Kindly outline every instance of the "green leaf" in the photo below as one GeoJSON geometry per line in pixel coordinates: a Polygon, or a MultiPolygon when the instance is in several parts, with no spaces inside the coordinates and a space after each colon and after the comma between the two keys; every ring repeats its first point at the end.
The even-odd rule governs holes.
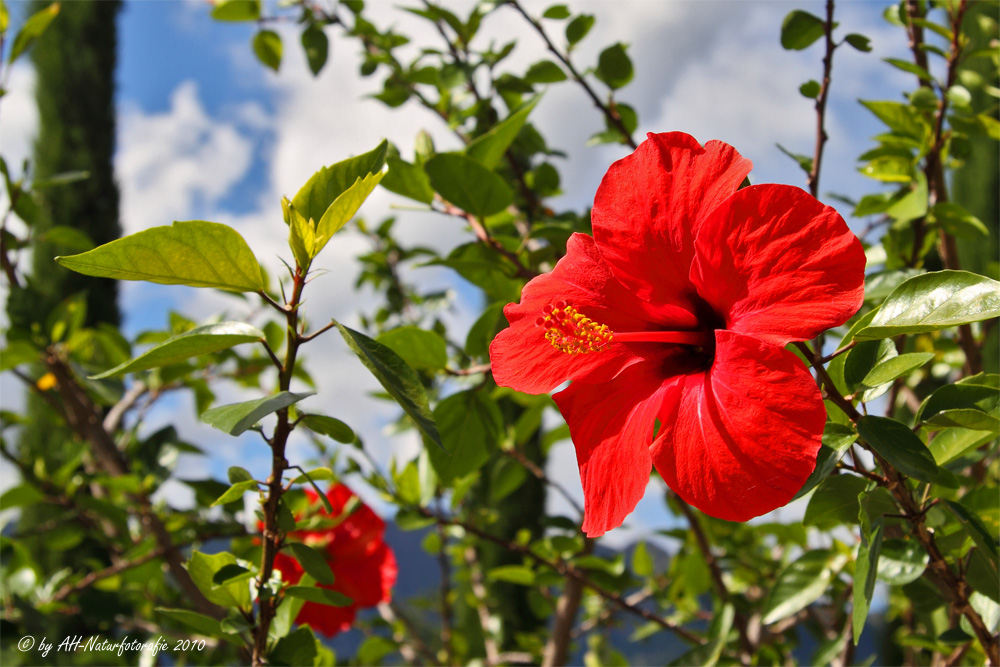
{"type": "Polygon", "coordinates": [[[476,471],[487,461],[499,438],[503,427],[502,417],[496,403],[484,395],[482,391],[468,390],[451,395],[440,401],[434,410],[434,418],[440,430],[444,449],[429,448],[428,453],[435,471],[443,484],[449,484],[455,479],[476,471]]]}
{"type": "Polygon", "coordinates": [[[556,5],[553,5],[546,9],[542,16],[549,19],[560,20],[568,18],[571,15],[569,10],[566,5],[560,4],[556,5]]]}
{"type": "Polygon", "coordinates": [[[900,539],[886,539],[882,545],[880,558],[878,562],[878,578],[890,585],[899,586],[905,585],[914,581],[921,577],[929,561],[929,556],[924,548],[916,540],[900,539]]]}
{"type": "Polygon", "coordinates": [[[565,32],[569,47],[572,47],[583,39],[589,33],[595,22],[595,17],[591,15],[581,14],[574,18],[566,27],[565,32]]]}
{"type": "Polygon", "coordinates": [[[306,572],[320,584],[329,585],[334,584],[334,574],[325,556],[317,550],[305,544],[297,542],[289,542],[284,546],[291,551],[298,562],[306,572]]]}
{"type": "Polygon", "coordinates": [[[975,240],[989,237],[989,231],[984,223],[961,206],[952,202],[940,202],[935,204],[931,212],[933,220],[940,224],[945,231],[953,236],[975,240]]]}
{"type": "Polygon", "coordinates": [[[104,372],[90,377],[90,379],[100,379],[175,364],[184,360],[224,350],[240,344],[257,342],[264,338],[263,332],[247,324],[239,322],[223,322],[196,328],[183,334],[171,338],[147,351],[141,355],[104,372]]]}
{"type": "Polygon", "coordinates": [[[268,664],[293,666],[300,665],[313,665],[317,655],[317,642],[310,627],[300,627],[280,639],[268,655],[268,664]]]}
{"type": "Polygon", "coordinates": [[[535,581],[535,574],[529,567],[518,565],[507,565],[494,568],[488,572],[487,576],[490,581],[501,581],[526,586],[533,586],[535,581]]]}
{"type": "Polygon", "coordinates": [[[156,608],[157,612],[171,619],[184,624],[194,629],[200,634],[210,637],[218,637],[221,633],[220,624],[218,620],[202,614],[184,609],[156,608]]]}
{"type": "Polygon", "coordinates": [[[389,348],[356,331],[335,322],[338,329],[350,348],[412,420],[427,440],[441,447],[441,438],[431,415],[425,390],[417,373],[389,348]]]}
{"type": "Polygon", "coordinates": [[[327,36],[321,27],[315,23],[311,23],[303,32],[301,36],[301,41],[307,60],[310,70],[315,77],[321,71],[328,59],[329,44],[327,36]]]}
{"type": "Polygon", "coordinates": [[[283,498],[278,501],[276,516],[276,523],[280,531],[287,533],[294,531],[297,527],[297,523],[295,518],[284,499],[283,498]]]}
{"type": "Polygon", "coordinates": [[[488,169],[493,169],[499,165],[505,152],[516,138],[526,122],[529,115],[541,98],[540,94],[514,111],[505,119],[495,125],[488,131],[468,144],[465,150],[466,156],[475,160],[488,169]]]}
{"type": "Polygon", "coordinates": [[[925,482],[934,483],[938,476],[938,467],[928,448],[913,431],[900,422],[889,418],[866,415],[857,421],[858,432],[873,450],[903,474],[925,482]]]}
{"type": "Polygon", "coordinates": [[[229,584],[247,580],[253,577],[254,573],[242,566],[234,563],[225,565],[215,572],[212,579],[214,584],[217,588],[225,586],[229,584]]]}
{"type": "Polygon", "coordinates": [[[388,157],[387,162],[389,169],[381,182],[382,186],[392,192],[429,205],[433,200],[434,192],[427,174],[422,165],[408,163],[397,157],[388,157]]]}
{"type": "Polygon", "coordinates": [[[351,605],[354,600],[341,593],[327,589],[308,586],[290,586],[285,589],[285,595],[291,597],[300,599],[325,605],[339,607],[351,605]]]}
{"type": "Polygon", "coordinates": [[[828,477],[818,488],[810,499],[803,520],[804,525],[815,525],[822,529],[827,529],[842,524],[858,524],[859,506],[858,497],[867,487],[868,483],[864,478],[847,474],[828,477]]]}
{"type": "Polygon", "coordinates": [[[825,35],[824,21],[810,13],[800,10],[794,10],[785,17],[782,25],[780,38],[782,47],[787,50],[803,50],[825,35]]]}
{"type": "Polygon", "coordinates": [[[410,366],[416,369],[433,370],[444,368],[447,364],[447,351],[444,339],[438,334],[432,331],[428,331],[415,326],[403,326],[384,332],[377,337],[377,341],[393,350],[398,355],[410,366]]]}
{"type": "Polygon", "coordinates": [[[620,42],[603,50],[599,56],[597,68],[595,74],[597,78],[614,90],[624,87],[632,80],[634,73],[633,65],[626,51],[626,46],[620,42]]]}
{"type": "Polygon", "coordinates": [[[513,202],[513,193],[502,177],[469,157],[453,154],[439,154],[430,159],[425,165],[432,187],[445,199],[461,209],[481,219],[502,211],[513,202]]]}
{"type": "Polygon", "coordinates": [[[1000,401],[1000,394],[995,387],[984,384],[976,384],[964,381],[960,383],[945,385],[932,392],[922,403],[916,414],[916,421],[926,420],[940,412],[948,410],[965,409],[972,409],[991,412],[995,411],[1000,401]]]}
{"type": "Polygon", "coordinates": [[[924,422],[924,426],[931,427],[937,429],[958,427],[978,431],[1000,432],[1000,419],[993,415],[974,409],[956,409],[939,412],[924,422]]]}
{"type": "Polygon", "coordinates": [[[241,499],[246,492],[253,490],[257,490],[257,482],[252,479],[233,483],[226,491],[213,502],[211,506],[224,505],[241,499]]]}
{"type": "Polygon", "coordinates": [[[970,551],[968,558],[968,566],[966,572],[966,579],[974,589],[987,596],[995,602],[1000,602],[1000,573],[995,562],[991,561],[979,547],[970,551]]]}
{"type": "Polygon", "coordinates": [[[23,483],[9,488],[0,495],[0,507],[4,510],[10,509],[16,507],[36,504],[44,500],[44,495],[33,486],[27,483],[23,483]]]}
{"type": "Polygon", "coordinates": [[[783,153],[797,162],[802,170],[807,174],[810,174],[812,170],[813,159],[811,157],[800,154],[792,153],[780,144],[776,144],[776,147],[783,153]]]}
{"type": "Polygon", "coordinates": [[[844,363],[844,380],[849,389],[854,390],[858,388],[871,371],[877,366],[897,356],[896,348],[891,340],[861,341],[847,353],[844,363]]]}
{"type": "Polygon", "coordinates": [[[205,411],[201,416],[201,420],[208,424],[233,436],[238,436],[250,428],[265,416],[278,411],[314,394],[316,392],[300,393],[295,393],[285,391],[259,399],[216,407],[205,411]]]}
{"type": "Polygon", "coordinates": [[[194,551],[186,565],[189,574],[194,582],[209,601],[224,607],[237,607],[243,609],[250,609],[251,601],[249,587],[242,582],[238,582],[218,587],[213,580],[216,573],[228,565],[238,565],[235,556],[226,552],[210,555],[194,551]]]}
{"type": "Polygon", "coordinates": [[[632,557],[632,569],[636,576],[643,577],[650,577],[654,572],[654,563],[645,542],[639,542],[635,547],[632,557]]]}
{"type": "Polygon", "coordinates": [[[568,77],[559,65],[550,60],[541,60],[531,65],[523,76],[523,80],[530,84],[556,83],[566,80],[568,77]]]}
{"type": "Polygon", "coordinates": [[[904,281],[889,295],[869,326],[858,332],[854,338],[861,340],[890,337],[906,333],[919,333],[933,331],[1000,316],[1000,282],[970,272],[946,270],[919,275],[904,281]]]}
{"type": "Polygon", "coordinates": [[[853,593],[853,606],[852,617],[854,644],[858,644],[868,613],[876,581],[876,576],[883,537],[884,527],[882,522],[878,521],[872,530],[871,535],[862,534],[862,541],[859,546],[855,569],[853,593]]]}
{"type": "Polygon", "coordinates": [[[994,434],[990,432],[979,431],[962,428],[947,428],[938,432],[929,444],[929,448],[936,462],[942,467],[958,459],[994,438],[994,434]]]}
{"type": "Polygon", "coordinates": [[[322,216],[316,226],[316,246],[313,254],[318,254],[334,234],[346,224],[356,213],[384,176],[384,172],[379,171],[360,178],[333,201],[322,216]]]}
{"type": "Polygon", "coordinates": [[[872,49],[869,38],[863,35],[855,33],[852,33],[845,36],[844,41],[857,50],[863,52],[870,52],[872,49]]]}
{"type": "Polygon", "coordinates": [[[848,448],[856,441],[858,436],[851,426],[827,421],[822,438],[823,443],[818,453],[816,466],[801,489],[797,492],[793,499],[796,499],[805,495],[829,476],[834,470],[848,448]]]}
{"type": "Polygon", "coordinates": [[[934,80],[933,76],[925,69],[909,61],[892,58],[882,58],[883,61],[905,72],[913,74],[924,80],[930,81],[934,80]]]}
{"type": "Polygon", "coordinates": [[[163,284],[180,284],[196,287],[207,287],[240,292],[258,292],[264,287],[259,264],[244,240],[235,230],[223,224],[203,221],[181,221],[169,226],[155,227],[108,243],[85,253],[71,256],[56,257],[57,263],[69,269],[86,275],[124,280],[141,280],[163,284]]]}
{"type": "Polygon", "coordinates": [[[765,624],[773,623],[796,613],[821,597],[837,574],[847,561],[846,555],[825,550],[808,551],[798,559],[788,565],[779,573],[777,581],[766,604],[762,621],[765,624]]]}
{"type": "Polygon", "coordinates": [[[910,353],[893,357],[880,363],[869,372],[862,381],[863,386],[875,387],[892,381],[909,373],[925,364],[936,356],[932,353],[910,353]]]}
{"type": "Polygon", "coordinates": [[[36,237],[36,241],[58,245],[61,249],[74,250],[84,252],[93,248],[94,244],[88,236],[80,230],[72,227],[56,225],[48,229],[36,237]]]}
{"type": "Polygon", "coordinates": [[[280,36],[275,32],[271,30],[262,30],[256,33],[252,41],[252,47],[255,54],[262,63],[273,70],[278,72],[282,58],[282,54],[283,48],[280,36]]]}
{"type": "Polygon", "coordinates": [[[874,114],[894,132],[917,141],[923,141],[930,131],[928,123],[916,109],[909,105],[892,101],[867,101],[862,100],[861,104],[867,108],[874,114]]]}
{"type": "Polygon", "coordinates": [[[45,31],[60,11],[60,3],[55,2],[30,16],[15,37],[8,59],[7,65],[8,69],[41,34],[45,31]]]}
{"type": "Polygon", "coordinates": [[[945,500],[946,505],[959,520],[973,540],[993,561],[997,561],[1000,554],[996,536],[989,531],[979,516],[959,502],[945,500]]]}
{"type": "Polygon", "coordinates": [[[300,424],[315,432],[329,437],[341,443],[348,444],[355,442],[356,436],[352,429],[346,424],[338,419],[322,415],[314,415],[310,414],[302,417],[300,424]]]}
{"type": "MultiPolygon", "coordinates": [[[[314,224],[321,220],[337,199],[360,181],[364,180],[374,175],[380,174],[385,163],[388,150],[388,141],[383,141],[373,151],[322,168],[312,176],[293,198],[292,203],[306,220],[313,220],[314,224]]],[[[342,214],[348,208],[346,199],[337,213],[342,214]]],[[[352,204],[361,190],[356,190],[354,195],[349,198],[352,204]]],[[[317,232],[322,232],[317,225],[317,232]]]]}
{"type": "Polygon", "coordinates": [[[243,468],[238,466],[231,466],[227,472],[228,478],[231,484],[235,484],[240,482],[253,481],[254,479],[250,472],[243,468]]]}
{"type": "Polygon", "coordinates": [[[811,99],[815,99],[821,91],[821,87],[819,83],[813,79],[799,86],[799,92],[805,97],[811,99]]]}
{"type": "Polygon", "coordinates": [[[260,0],[218,0],[215,5],[211,13],[212,18],[223,21],[256,21],[260,18],[261,12],[261,4],[260,0]]]}

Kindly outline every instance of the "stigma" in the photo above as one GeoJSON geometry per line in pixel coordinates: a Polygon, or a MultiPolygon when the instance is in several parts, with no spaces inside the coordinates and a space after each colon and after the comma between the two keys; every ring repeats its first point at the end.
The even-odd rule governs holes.
{"type": "Polygon", "coordinates": [[[536,324],[545,330],[544,338],[554,347],[567,354],[586,354],[602,350],[613,340],[613,333],[607,325],[598,323],[582,314],[575,308],[564,301],[558,301],[554,304],[545,305],[543,315],[536,320],[536,324]]]}

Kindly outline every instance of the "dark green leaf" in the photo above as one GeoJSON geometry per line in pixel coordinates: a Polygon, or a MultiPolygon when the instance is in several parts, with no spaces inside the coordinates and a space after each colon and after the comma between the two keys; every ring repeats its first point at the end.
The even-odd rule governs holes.
{"type": "Polygon", "coordinates": [[[279,69],[282,58],[282,52],[283,48],[280,36],[275,32],[271,30],[262,30],[257,32],[252,41],[252,48],[261,63],[275,71],[279,69]]]}
{"type": "Polygon", "coordinates": [[[599,56],[597,68],[595,74],[597,78],[614,90],[624,87],[633,79],[634,70],[631,60],[626,52],[626,46],[620,42],[603,50],[599,56]]]}
{"type": "Polygon", "coordinates": [[[973,588],[996,602],[1000,603],[1000,576],[996,562],[990,560],[982,549],[977,547],[969,552],[968,566],[966,570],[966,579],[973,588]]]}
{"type": "Polygon", "coordinates": [[[803,50],[825,35],[824,23],[821,19],[807,12],[800,10],[794,10],[785,17],[782,25],[780,38],[782,47],[788,50],[803,50]]]}
{"type": "Polygon", "coordinates": [[[872,448],[890,464],[905,475],[930,483],[937,481],[938,469],[936,462],[927,447],[913,431],[903,424],[893,419],[868,415],[858,420],[857,425],[859,434],[872,448]]]}
{"type": "Polygon", "coordinates": [[[302,568],[320,584],[331,585],[334,583],[334,575],[327,560],[326,556],[315,549],[305,544],[297,542],[289,542],[285,546],[291,551],[302,568]]]}
{"type": "Polygon", "coordinates": [[[447,365],[447,351],[444,339],[435,332],[425,330],[415,326],[403,326],[385,332],[379,335],[376,340],[391,349],[403,359],[407,364],[416,369],[435,370],[443,368],[447,365]]]}
{"type": "Polygon", "coordinates": [[[92,376],[91,379],[99,379],[175,364],[188,359],[213,353],[246,343],[257,342],[264,338],[264,333],[248,324],[237,322],[223,322],[215,324],[202,326],[172,338],[152,348],[141,355],[102,373],[92,376]]]}
{"type": "Polygon", "coordinates": [[[821,86],[816,80],[810,80],[800,86],[799,91],[804,97],[811,99],[815,99],[821,91],[821,86]]]}
{"type": "Polygon", "coordinates": [[[992,560],[996,562],[1000,553],[997,542],[997,538],[987,529],[980,517],[959,502],[946,500],[946,505],[961,522],[974,541],[992,560]]]}
{"type": "Polygon", "coordinates": [[[291,586],[285,589],[286,596],[302,599],[308,601],[330,606],[340,607],[352,604],[352,599],[341,593],[327,589],[308,586],[291,586]]]}
{"type": "Polygon", "coordinates": [[[434,192],[427,174],[421,165],[412,164],[395,157],[387,157],[387,163],[390,168],[381,182],[382,186],[392,192],[429,205],[433,200],[434,192]]]}
{"type": "Polygon", "coordinates": [[[329,44],[327,36],[323,30],[318,24],[312,23],[303,32],[301,36],[301,41],[307,60],[310,69],[314,76],[320,72],[326,63],[328,56],[329,44]]]}
{"type": "Polygon", "coordinates": [[[858,644],[868,613],[875,585],[884,529],[883,522],[877,521],[869,536],[862,533],[862,541],[859,546],[855,569],[852,618],[854,643],[858,644]]]}
{"type": "Polygon", "coordinates": [[[531,65],[523,77],[523,80],[531,84],[539,84],[560,82],[566,80],[567,76],[563,70],[554,62],[550,60],[542,60],[531,65]]]}
{"type": "Polygon", "coordinates": [[[236,484],[242,482],[253,481],[253,476],[244,468],[237,466],[233,466],[228,469],[228,478],[231,484],[236,484]]]}
{"type": "Polygon", "coordinates": [[[933,392],[921,405],[916,414],[916,421],[926,420],[938,413],[946,410],[971,409],[991,412],[996,409],[1000,400],[1000,394],[995,387],[984,384],[977,384],[962,382],[956,384],[944,385],[933,392]]]}
{"type": "Polygon", "coordinates": [[[217,0],[211,14],[212,18],[224,21],[255,21],[260,18],[261,10],[261,4],[260,0],[217,0]]]}
{"type": "Polygon", "coordinates": [[[297,526],[297,522],[283,497],[278,503],[276,515],[276,522],[279,530],[286,533],[294,531],[297,526]]]}
{"type": "Polygon", "coordinates": [[[444,450],[429,448],[428,452],[435,471],[444,484],[448,484],[458,477],[462,477],[478,469],[484,464],[495,447],[502,429],[502,418],[496,403],[485,397],[481,391],[469,390],[454,394],[439,402],[434,411],[434,418],[440,429],[444,450]]]}
{"type": "Polygon", "coordinates": [[[164,284],[181,284],[196,287],[209,287],[233,291],[259,291],[263,289],[260,266],[244,239],[233,229],[223,224],[201,221],[175,222],[172,226],[156,227],[121,238],[82,254],[55,258],[57,262],[68,269],[87,275],[125,280],[141,280],[164,284]]]}
{"type": "Polygon", "coordinates": [[[1000,282],[970,272],[945,270],[916,276],[905,281],[892,292],[868,327],[858,332],[856,339],[874,339],[894,336],[904,333],[917,333],[933,331],[1000,316],[1000,282]]]}
{"type": "Polygon", "coordinates": [[[877,366],[896,357],[897,352],[892,340],[886,340],[861,341],[847,353],[844,363],[844,379],[847,386],[852,391],[858,388],[873,369],[877,366]]]}
{"type": "Polygon", "coordinates": [[[898,539],[886,539],[882,545],[881,554],[878,564],[878,578],[891,585],[902,586],[916,580],[922,575],[930,558],[925,550],[916,540],[898,539]]]}
{"type": "Polygon", "coordinates": [[[852,475],[837,475],[828,477],[816,490],[807,506],[803,521],[804,525],[815,525],[822,529],[827,529],[842,524],[857,524],[859,519],[859,495],[867,489],[868,482],[863,478],[852,475]]]}
{"type": "Polygon", "coordinates": [[[823,444],[818,453],[816,466],[804,485],[796,494],[793,500],[805,495],[829,476],[834,470],[846,451],[857,439],[857,434],[850,426],[833,422],[827,422],[823,434],[823,444]]]}
{"type": "Polygon", "coordinates": [[[341,443],[348,444],[353,443],[356,437],[352,429],[346,424],[338,419],[321,415],[314,415],[310,414],[303,417],[300,423],[304,426],[315,432],[329,437],[341,443]]]}
{"type": "Polygon", "coordinates": [[[574,18],[567,26],[565,32],[568,43],[571,48],[585,37],[589,33],[595,22],[595,17],[591,15],[581,14],[574,18]]]}
{"type": "Polygon", "coordinates": [[[844,40],[855,49],[862,52],[870,52],[871,50],[870,39],[862,34],[852,33],[845,36],[844,40]]]}
{"type": "Polygon", "coordinates": [[[475,160],[488,169],[494,169],[500,164],[504,154],[523,128],[529,115],[541,98],[540,94],[522,105],[505,119],[494,126],[488,131],[468,144],[465,150],[466,155],[475,160]]]}
{"type": "Polygon", "coordinates": [[[767,602],[762,623],[769,624],[793,615],[821,597],[830,583],[847,561],[847,556],[825,550],[814,550],[806,553],[782,570],[767,602]]]}
{"type": "Polygon", "coordinates": [[[428,402],[424,388],[417,373],[410,367],[392,350],[365,335],[336,323],[341,334],[351,349],[412,420],[427,440],[441,447],[441,438],[431,415],[428,402]]]}
{"type": "Polygon", "coordinates": [[[268,664],[279,665],[290,667],[305,665],[313,665],[317,655],[317,642],[310,627],[300,627],[280,639],[268,656],[268,664]]]}
{"type": "Polygon", "coordinates": [[[777,148],[783,153],[797,162],[802,170],[807,174],[811,173],[813,161],[812,158],[804,155],[793,153],[784,148],[781,144],[776,144],[777,148]]]}
{"type": "Polygon", "coordinates": [[[173,620],[180,622],[194,629],[200,634],[210,637],[218,637],[221,633],[219,621],[208,616],[195,612],[183,609],[156,608],[157,612],[173,620]]]}
{"type": "Polygon", "coordinates": [[[213,583],[216,587],[225,586],[230,583],[247,580],[253,577],[255,573],[240,565],[233,563],[222,566],[214,575],[212,579],[213,583]]]}
{"type": "Polygon", "coordinates": [[[542,16],[545,18],[559,20],[569,18],[570,12],[566,5],[559,4],[557,5],[553,5],[546,9],[542,16]]]}
{"type": "Polygon", "coordinates": [[[429,176],[432,187],[445,199],[461,209],[479,218],[484,218],[504,210],[513,200],[513,192],[500,176],[471,158],[458,154],[438,154],[426,163],[425,168],[429,176]]]}
{"type": "Polygon", "coordinates": [[[284,391],[277,394],[259,399],[216,407],[206,411],[201,416],[201,420],[210,425],[231,435],[238,436],[250,428],[265,416],[285,408],[314,394],[316,392],[300,393],[295,393],[284,391]]]}

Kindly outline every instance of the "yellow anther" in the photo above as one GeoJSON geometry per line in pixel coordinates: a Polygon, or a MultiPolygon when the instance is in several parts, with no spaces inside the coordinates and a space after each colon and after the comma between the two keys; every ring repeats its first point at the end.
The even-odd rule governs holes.
{"type": "Polygon", "coordinates": [[[544,337],[554,347],[567,354],[585,354],[602,350],[612,341],[613,333],[606,324],[600,324],[578,312],[574,307],[561,301],[546,306],[541,317],[535,322],[545,330],[544,337]]]}

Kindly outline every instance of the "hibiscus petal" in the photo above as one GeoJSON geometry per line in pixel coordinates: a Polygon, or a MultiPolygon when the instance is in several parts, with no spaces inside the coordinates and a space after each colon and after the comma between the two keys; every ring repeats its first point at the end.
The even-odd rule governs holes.
{"type": "Polygon", "coordinates": [[[798,358],[790,352],[748,336],[719,329],[714,363],[709,371],[672,378],[662,404],[660,433],[652,447],[653,463],[666,482],[683,499],[709,515],[732,521],[745,521],[788,503],[813,470],[827,413],[816,384],[798,358]]]}
{"type": "Polygon", "coordinates": [[[800,189],[785,185],[768,184],[750,187],[740,190],[712,212],[703,222],[695,242],[696,257],[691,269],[691,279],[700,294],[727,322],[727,329],[748,334],[779,345],[792,341],[809,339],[831,327],[842,324],[859,309],[863,301],[865,256],[861,244],[835,209],[824,205],[800,189]]]}
{"type": "Polygon", "coordinates": [[[639,298],[653,302],[677,303],[680,295],[690,300],[692,289],[689,278],[690,265],[694,255],[693,240],[698,232],[700,219],[736,191],[753,165],[726,143],[711,140],[703,147],[691,136],[678,132],[659,134],[650,134],[634,153],[614,163],[607,172],[596,194],[592,215],[593,233],[601,254],[619,280],[635,291],[639,298]]]}
{"type": "Polygon", "coordinates": [[[523,289],[520,303],[508,305],[504,311],[511,325],[495,338],[490,347],[491,364],[495,381],[500,385],[535,394],[551,391],[567,380],[585,379],[589,382],[600,382],[612,378],[624,368],[643,359],[648,353],[657,354],[657,349],[641,346],[612,344],[600,351],[586,354],[566,354],[552,345],[544,338],[545,330],[536,323],[547,305],[565,301],[597,323],[606,324],[613,330],[640,331],[655,327],[657,322],[673,322],[679,327],[693,327],[697,322],[690,313],[670,305],[655,307],[636,298],[615,279],[602,259],[592,237],[574,233],[567,245],[567,253],[551,272],[532,279],[523,289]]]}
{"type": "Polygon", "coordinates": [[[574,382],[565,390],[553,396],[569,427],[576,450],[585,500],[585,520],[582,528],[589,537],[596,537],[620,525],[642,497],[648,482],[652,464],[649,451],[655,420],[662,398],[663,376],[656,364],[645,363],[632,366],[611,381],[599,384],[574,382]]]}
{"type": "Polygon", "coordinates": [[[355,606],[370,607],[391,599],[391,589],[397,579],[398,567],[394,554],[384,542],[380,542],[373,551],[362,558],[343,558],[333,557],[331,565],[335,578],[334,584],[328,587],[351,598],[355,606]]]}

